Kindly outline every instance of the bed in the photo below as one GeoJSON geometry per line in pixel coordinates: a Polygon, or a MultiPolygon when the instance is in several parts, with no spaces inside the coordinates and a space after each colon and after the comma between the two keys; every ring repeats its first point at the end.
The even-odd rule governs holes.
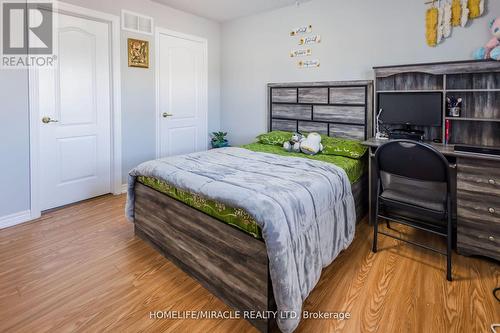
{"type": "MultiPolygon", "coordinates": [[[[165,181],[157,175],[159,164],[150,164],[151,173],[134,173],[129,186],[129,199],[133,198],[133,205],[128,205],[128,215],[133,217],[136,235],[150,244],[175,264],[197,280],[207,289],[237,311],[277,311],[271,276],[270,268],[276,267],[276,258],[272,257],[272,266],[268,255],[272,244],[265,241],[269,229],[262,230],[258,223],[265,219],[264,215],[257,217],[259,211],[238,207],[236,198],[233,205],[229,200],[223,201],[216,195],[221,189],[201,194],[196,191],[186,190],[188,182],[196,182],[195,177],[172,186],[173,181],[165,181]]],[[[371,132],[371,104],[372,84],[368,81],[332,82],[308,84],[269,84],[269,130],[296,131],[308,132],[315,131],[327,136],[363,139],[371,132]]],[[[279,170],[284,173],[291,172],[290,165],[302,173],[305,168],[312,167],[317,177],[328,177],[336,172],[345,176],[344,182],[349,188],[355,208],[355,218],[358,222],[365,216],[368,205],[368,185],[366,171],[366,157],[357,160],[336,156],[330,162],[320,155],[310,160],[284,155],[281,147],[254,143],[242,147],[215,151],[205,154],[180,157],[177,163],[168,167],[178,169],[180,165],[206,171],[206,166],[198,163],[210,163],[216,170],[226,158],[228,164],[220,166],[222,174],[230,172],[226,166],[233,165],[248,177],[251,163],[265,169],[265,165],[273,164],[268,172],[262,171],[260,177],[269,177],[270,184],[275,180],[271,170],[279,170]],[[243,159],[250,162],[242,164],[237,163],[243,159]],[[342,172],[338,172],[339,168],[333,165],[341,165],[342,172]]],[[[272,316],[265,318],[246,318],[262,332],[278,331],[277,319],[272,316]]],[[[285,320],[279,320],[283,331],[293,331],[297,324],[297,320],[287,325],[285,320]]],[[[343,236],[344,243],[334,250],[340,251],[352,241],[343,236]]],[[[282,292],[278,292],[279,303],[283,305],[282,292]]],[[[291,183],[284,175],[278,181],[291,183]]],[[[172,169],[167,169],[165,174],[172,174],[172,169]]],[[[222,177],[214,174],[209,177],[222,177]]],[[[348,220],[343,216],[339,220],[348,220]]],[[[267,200],[263,195],[262,202],[267,200]]],[[[352,200],[343,196],[346,201],[352,200]]]]}

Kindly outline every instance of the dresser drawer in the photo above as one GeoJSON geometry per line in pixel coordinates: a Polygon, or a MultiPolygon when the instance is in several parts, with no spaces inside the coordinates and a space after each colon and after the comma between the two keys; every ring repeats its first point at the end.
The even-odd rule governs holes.
{"type": "Polygon", "coordinates": [[[462,218],[457,226],[457,247],[460,254],[480,255],[500,260],[500,223],[494,222],[487,223],[487,220],[482,223],[478,223],[475,221],[470,221],[462,218]]]}
{"type": "Polygon", "coordinates": [[[500,162],[474,159],[460,158],[457,162],[457,190],[459,194],[462,191],[466,191],[489,194],[489,195],[496,196],[500,199],[500,162]]]}
{"type": "Polygon", "coordinates": [[[492,195],[478,193],[461,190],[457,192],[457,212],[459,219],[464,219],[487,223],[490,221],[494,221],[500,224],[500,197],[492,195]]]}

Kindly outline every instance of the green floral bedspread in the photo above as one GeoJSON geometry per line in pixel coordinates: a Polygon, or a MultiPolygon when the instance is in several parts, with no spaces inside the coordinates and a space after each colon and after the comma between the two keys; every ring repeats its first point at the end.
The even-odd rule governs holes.
{"type": "MultiPolygon", "coordinates": [[[[261,239],[261,231],[256,222],[247,212],[241,209],[228,206],[216,201],[201,196],[195,193],[191,193],[174,187],[160,180],[149,177],[140,176],[137,180],[141,183],[184,203],[221,221],[238,228],[256,238],[261,239]]],[[[334,164],[345,170],[351,183],[355,183],[363,174],[367,170],[366,159],[357,160],[339,156],[325,155],[320,155],[311,156],[300,153],[291,153],[284,151],[281,147],[256,143],[252,143],[241,147],[252,151],[270,153],[286,156],[295,156],[303,158],[309,158],[334,164]]]]}
{"type": "Polygon", "coordinates": [[[280,146],[257,143],[247,144],[241,147],[256,152],[270,153],[285,156],[292,156],[317,160],[334,164],[345,170],[352,185],[354,183],[367,171],[367,161],[365,158],[359,159],[353,159],[345,157],[332,155],[319,154],[311,156],[301,153],[287,152],[280,146]]]}
{"type": "Polygon", "coordinates": [[[228,224],[236,227],[257,238],[261,239],[261,231],[256,222],[244,209],[229,207],[222,203],[203,197],[197,194],[188,192],[174,187],[160,180],[150,177],[138,176],[137,181],[143,184],[182,202],[215,218],[228,224]]]}

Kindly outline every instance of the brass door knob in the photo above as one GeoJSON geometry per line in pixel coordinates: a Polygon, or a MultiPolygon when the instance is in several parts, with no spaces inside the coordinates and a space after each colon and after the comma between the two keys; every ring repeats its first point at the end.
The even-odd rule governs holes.
{"type": "Polygon", "coordinates": [[[46,116],[42,118],[42,122],[46,124],[53,122],[53,123],[58,122],[58,120],[54,120],[49,117],[46,116]]]}
{"type": "Polygon", "coordinates": [[[165,118],[170,117],[174,116],[173,115],[173,114],[165,112],[161,115],[165,118]]]}

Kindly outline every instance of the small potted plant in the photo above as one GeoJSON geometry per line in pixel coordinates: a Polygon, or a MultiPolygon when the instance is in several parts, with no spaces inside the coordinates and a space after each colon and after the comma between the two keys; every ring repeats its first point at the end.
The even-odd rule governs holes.
{"type": "Polygon", "coordinates": [[[211,141],[212,148],[217,148],[228,147],[229,145],[228,141],[226,138],[226,137],[228,133],[226,132],[213,132],[211,135],[212,138],[211,141]]]}

